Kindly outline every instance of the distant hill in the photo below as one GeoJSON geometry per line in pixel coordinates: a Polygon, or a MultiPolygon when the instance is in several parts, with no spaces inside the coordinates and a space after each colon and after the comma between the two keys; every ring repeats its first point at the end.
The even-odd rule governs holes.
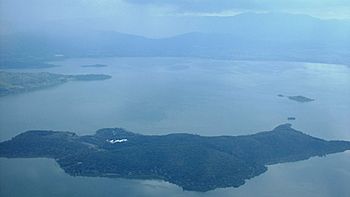
{"type": "Polygon", "coordinates": [[[189,33],[168,38],[154,39],[114,32],[100,31],[81,32],[64,30],[56,32],[43,32],[21,33],[6,35],[1,35],[0,56],[0,68],[20,67],[25,62],[29,65],[41,64],[45,61],[73,57],[98,57],[121,56],[161,56],[184,57],[199,57],[244,60],[275,60],[298,61],[332,63],[337,63],[350,65],[350,20],[323,20],[304,15],[283,14],[279,13],[261,14],[248,13],[230,17],[200,17],[186,18],[187,22],[193,24],[193,28],[199,32],[189,33]]]}
{"type": "Polygon", "coordinates": [[[95,135],[79,136],[71,132],[49,131],[42,131],[38,130],[28,131],[18,135],[10,140],[0,143],[0,156],[11,158],[32,158],[37,157],[54,158],[65,172],[73,176],[114,177],[145,179],[161,179],[178,185],[186,190],[205,191],[226,187],[238,187],[244,184],[246,180],[264,173],[268,169],[265,165],[303,160],[315,156],[322,156],[333,153],[345,151],[350,149],[350,142],[342,141],[328,141],[313,137],[291,128],[291,124],[283,124],[270,131],[262,132],[255,134],[235,137],[231,136],[206,137],[182,133],[159,136],[155,135],[147,136],[134,133],[118,128],[108,128],[98,130],[95,135]]]}

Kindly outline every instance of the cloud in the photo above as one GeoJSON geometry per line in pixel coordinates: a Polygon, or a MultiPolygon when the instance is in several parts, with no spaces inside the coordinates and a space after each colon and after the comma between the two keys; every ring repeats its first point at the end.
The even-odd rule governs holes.
{"type": "Polygon", "coordinates": [[[180,10],[195,11],[220,11],[228,9],[281,9],[290,8],[294,9],[299,8],[306,8],[314,7],[315,9],[324,7],[328,6],[333,7],[350,6],[350,1],[346,0],[282,0],[284,1],[278,0],[124,0],[124,1],[136,4],[150,5],[148,4],[157,5],[170,5],[176,7],[180,10]]]}
{"type": "Polygon", "coordinates": [[[139,5],[167,6],[173,7],[177,13],[184,13],[187,15],[211,15],[215,16],[215,13],[226,13],[230,12],[234,13],[250,11],[251,12],[286,12],[307,14],[319,16],[325,15],[325,18],[330,15],[336,18],[338,14],[342,18],[350,17],[350,0],[123,0],[126,2],[139,5]],[[207,14],[200,14],[205,13],[207,14]]]}
{"type": "Polygon", "coordinates": [[[127,2],[135,4],[149,5],[164,6],[171,6],[175,8],[179,11],[191,11],[206,12],[210,11],[211,12],[224,10],[228,8],[243,9],[254,6],[255,5],[249,5],[251,4],[250,0],[244,1],[245,0],[240,1],[230,0],[124,0],[127,2]]]}
{"type": "Polygon", "coordinates": [[[39,30],[46,30],[51,31],[54,26],[57,30],[66,29],[70,29],[75,30],[84,28],[95,30],[110,30],[155,37],[169,36],[192,31],[199,31],[195,24],[203,23],[197,21],[202,21],[215,19],[215,17],[221,17],[234,16],[242,13],[251,12],[255,13],[282,12],[297,14],[305,14],[322,18],[345,18],[350,19],[350,0],[0,0],[0,32],[39,30]]]}

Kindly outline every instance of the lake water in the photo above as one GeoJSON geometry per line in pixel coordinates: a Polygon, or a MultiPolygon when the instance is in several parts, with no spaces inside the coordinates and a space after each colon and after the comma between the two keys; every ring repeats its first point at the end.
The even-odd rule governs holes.
{"type": "MultiPolygon", "coordinates": [[[[202,135],[234,135],[247,134],[271,129],[279,124],[287,122],[287,117],[293,116],[297,119],[291,122],[293,127],[311,135],[327,139],[337,139],[350,140],[350,68],[346,66],[312,63],[282,62],[254,62],[180,58],[105,58],[101,59],[70,59],[55,63],[62,66],[45,69],[11,70],[26,72],[49,72],[71,74],[100,73],[112,75],[112,79],[103,81],[77,82],[70,82],[53,88],[0,98],[0,140],[6,140],[26,130],[33,129],[66,130],[73,131],[79,134],[93,134],[97,129],[105,127],[122,127],[128,130],[145,134],[163,134],[177,132],[196,133],[202,135]],[[306,96],[317,100],[309,103],[298,103],[277,94],[306,96]],[[92,68],[80,67],[89,64],[107,64],[109,67],[92,68]]],[[[305,161],[269,166],[268,172],[249,181],[241,188],[225,188],[203,193],[183,191],[175,185],[161,181],[151,180],[146,181],[118,179],[73,177],[64,173],[52,159],[0,159],[0,196],[165,196],[307,196],[350,196],[350,189],[347,184],[350,183],[350,152],[328,155],[324,158],[315,158],[305,161]]]]}

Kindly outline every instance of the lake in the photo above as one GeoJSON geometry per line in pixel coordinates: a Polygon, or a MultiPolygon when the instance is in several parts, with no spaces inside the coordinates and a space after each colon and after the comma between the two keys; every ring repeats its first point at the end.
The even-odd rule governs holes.
{"type": "MultiPolygon", "coordinates": [[[[180,58],[86,58],[82,59],[70,59],[54,63],[61,66],[44,69],[26,69],[9,71],[34,72],[48,72],[68,74],[102,73],[112,75],[112,79],[103,81],[71,82],[55,87],[22,94],[0,97],[0,140],[6,140],[24,131],[32,129],[65,130],[73,131],[79,134],[93,134],[97,129],[107,127],[122,127],[128,130],[144,134],[164,134],[176,132],[196,133],[202,135],[237,135],[254,133],[259,131],[270,130],[279,124],[289,122],[297,129],[314,136],[326,139],[337,139],[350,140],[350,68],[346,66],[315,63],[285,62],[262,62],[180,58]],[[316,100],[312,102],[301,103],[277,96],[279,93],[287,96],[302,95],[316,100]],[[109,67],[80,67],[88,64],[105,64],[109,67]],[[286,120],[294,116],[297,120],[286,120]]],[[[270,166],[267,172],[247,182],[244,186],[237,188],[225,188],[203,193],[185,191],[173,184],[155,180],[135,180],[77,177],[72,177],[64,173],[52,159],[0,159],[0,196],[23,196],[27,195],[40,196],[165,196],[286,196],[350,196],[350,189],[347,185],[350,181],[350,153],[346,152],[321,158],[315,158],[305,161],[270,166]]]]}

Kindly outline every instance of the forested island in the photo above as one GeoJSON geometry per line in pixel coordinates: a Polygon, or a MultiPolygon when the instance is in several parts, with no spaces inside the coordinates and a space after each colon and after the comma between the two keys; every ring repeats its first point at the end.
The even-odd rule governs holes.
{"type": "Polygon", "coordinates": [[[0,156],[10,158],[54,158],[63,170],[72,176],[113,177],[140,179],[161,179],[180,186],[185,190],[199,191],[204,192],[218,188],[231,187],[238,187],[244,184],[246,180],[264,173],[267,169],[266,165],[304,160],[314,156],[322,156],[333,153],[342,152],[350,149],[350,142],[344,141],[328,141],[310,136],[292,128],[290,124],[282,124],[272,130],[244,136],[224,136],[206,137],[197,135],[182,133],[163,135],[143,135],[131,132],[118,128],[107,128],[98,130],[94,135],[79,136],[71,132],[36,130],[28,131],[18,135],[10,140],[0,143],[0,156]]]}
{"type": "Polygon", "coordinates": [[[56,86],[65,83],[69,81],[84,81],[101,80],[105,80],[111,78],[111,76],[102,74],[92,74],[76,75],[72,75],[56,74],[47,72],[29,73],[10,72],[0,71],[0,96],[3,96],[20,93],[32,91],[41,89],[56,86]]]}

